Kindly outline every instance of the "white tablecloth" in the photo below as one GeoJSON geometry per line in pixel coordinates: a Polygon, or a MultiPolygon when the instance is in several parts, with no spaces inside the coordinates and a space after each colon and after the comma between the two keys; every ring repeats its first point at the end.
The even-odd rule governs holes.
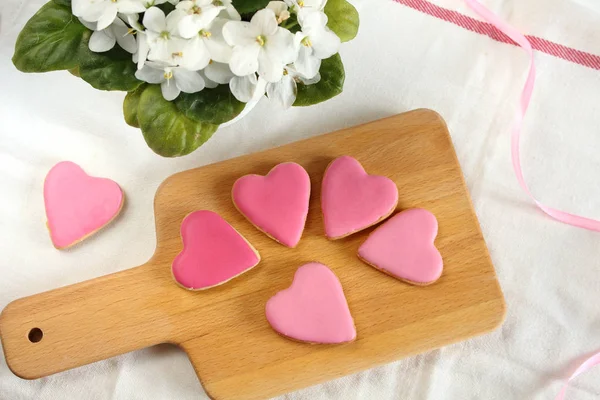
{"type": "MultiPolygon", "coordinates": [[[[139,131],[124,124],[121,112],[123,94],[97,91],[65,72],[23,75],[10,64],[15,38],[27,19],[41,6],[44,0],[1,0],[0,13],[0,307],[17,298],[142,264],[151,256],[155,245],[152,199],[159,182],[175,172],[313,136],[420,107],[436,109],[447,121],[508,305],[507,322],[494,333],[281,397],[288,399],[458,399],[552,399],[561,387],[561,379],[586,355],[600,348],[600,234],[553,222],[536,209],[519,188],[511,170],[508,135],[514,108],[525,76],[526,56],[515,46],[499,43],[390,0],[354,0],[361,14],[360,36],[341,50],[347,73],[345,93],[321,106],[284,111],[264,99],[243,121],[220,131],[203,148],[181,159],[162,159],[148,150],[139,131]],[[42,185],[45,174],[55,162],[67,159],[81,164],[90,174],[111,177],[123,186],[129,199],[122,219],[71,252],[58,252],[51,246],[44,224],[42,185]]],[[[526,127],[522,150],[525,173],[533,192],[545,203],[600,219],[600,112],[600,72],[538,52],[539,79],[526,127]]],[[[206,398],[184,353],[164,344],[35,381],[25,381],[13,376],[0,356],[0,399],[124,399],[193,399],[206,398]]],[[[597,0],[485,0],[490,7],[526,33],[595,54],[600,54],[600,12],[597,0]]],[[[569,390],[569,400],[591,400],[600,397],[599,370],[580,377],[569,390]]],[[[460,0],[436,0],[435,4],[472,15],[460,0]]]]}

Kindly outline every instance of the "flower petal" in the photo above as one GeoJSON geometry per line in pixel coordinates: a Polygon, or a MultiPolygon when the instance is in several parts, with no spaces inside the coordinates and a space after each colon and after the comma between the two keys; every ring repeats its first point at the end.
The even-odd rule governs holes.
{"type": "Polygon", "coordinates": [[[219,17],[225,18],[236,21],[240,21],[241,17],[237,10],[230,4],[226,6],[225,10],[221,10],[219,17]]]}
{"type": "Polygon", "coordinates": [[[96,31],[97,29],[97,23],[95,22],[89,22],[85,20],[82,18],[78,18],[79,21],[87,28],[93,31],[96,31]]]}
{"type": "Polygon", "coordinates": [[[256,76],[253,74],[246,76],[234,76],[229,83],[229,86],[232,93],[237,100],[245,103],[251,100],[254,95],[256,90],[257,84],[256,76]]]}
{"type": "Polygon", "coordinates": [[[307,78],[313,78],[319,71],[321,63],[321,59],[314,56],[312,48],[305,46],[301,45],[298,56],[294,64],[298,73],[302,75],[307,78]]]}
{"type": "Polygon", "coordinates": [[[177,86],[172,78],[169,80],[165,80],[165,81],[161,83],[161,91],[163,96],[167,101],[171,101],[178,97],[181,91],[177,86]]]}
{"type": "Polygon", "coordinates": [[[121,19],[117,18],[113,24],[109,28],[113,33],[119,46],[128,52],[134,54],[137,50],[136,38],[130,32],[129,34],[129,29],[121,19]]]}
{"type": "Polygon", "coordinates": [[[198,72],[190,71],[183,68],[174,68],[173,73],[174,79],[177,86],[180,90],[186,93],[195,93],[200,91],[204,89],[205,85],[204,79],[202,77],[198,72]]]}
{"type": "Polygon", "coordinates": [[[185,12],[176,9],[172,11],[167,15],[165,20],[166,28],[171,34],[179,34],[179,25],[183,18],[187,16],[185,12]]]}
{"type": "Polygon", "coordinates": [[[193,15],[185,15],[181,20],[178,27],[180,36],[184,38],[191,38],[197,35],[199,30],[193,15]]]}
{"type": "Polygon", "coordinates": [[[147,39],[147,35],[143,32],[137,32],[137,44],[138,48],[136,53],[137,57],[137,68],[138,70],[142,69],[147,58],[149,50],[149,47],[147,39]]]}
{"type": "Polygon", "coordinates": [[[219,41],[212,38],[204,40],[210,54],[211,59],[217,62],[227,63],[231,60],[232,54],[232,48],[223,41],[219,41]]]}
{"type": "Polygon", "coordinates": [[[223,36],[228,44],[235,46],[247,46],[256,43],[256,37],[260,35],[260,31],[249,22],[239,21],[228,21],[223,27],[223,36]]]}
{"type": "Polygon", "coordinates": [[[91,36],[89,42],[89,49],[94,52],[104,52],[109,50],[113,48],[116,42],[114,35],[108,35],[104,29],[100,31],[94,31],[91,36]]]}
{"type": "Polygon", "coordinates": [[[291,107],[296,99],[297,93],[297,86],[295,80],[289,75],[284,75],[280,82],[267,84],[266,90],[268,98],[274,100],[280,104],[286,109],[291,107]]]}
{"type": "Polygon", "coordinates": [[[203,70],[207,78],[219,84],[225,84],[229,83],[231,79],[235,76],[231,71],[228,64],[216,62],[212,62],[203,70]]]}
{"type": "Polygon", "coordinates": [[[221,6],[217,7],[211,5],[203,8],[202,7],[202,11],[199,15],[195,15],[198,24],[201,30],[205,28],[219,15],[219,13],[225,8],[221,6]]]}
{"type": "Polygon", "coordinates": [[[340,39],[337,35],[327,28],[324,29],[324,30],[314,33],[311,37],[312,46],[314,51],[313,55],[321,59],[325,59],[330,57],[337,53],[339,50],[341,43],[340,39]]]}
{"type": "Polygon", "coordinates": [[[318,83],[321,79],[321,77],[320,73],[316,72],[318,73],[312,78],[306,78],[303,76],[302,75],[298,75],[298,78],[303,84],[308,85],[314,84],[318,83]]]}
{"type": "Polygon", "coordinates": [[[111,5],[106,7],[101,15],[97,21],[97,29],[100,30],[104,29],[113,23],[117,15],[117,7],[112,4],[111,5]]]}
{"type": "Polygon", "coordinates": [[[270,57],[270,54],[265,51],[261,51],[259,54],[258,59],[259,64],[258,71],[259,76],[268,82],[276,82],[280,81],[283,75],[283,71],[284,65],[280,60],[276,58],[270,57]]]}
{"type": "Polygon", "coordinates": [[[270,1],[267,6],[268,7],[265,8],[270,9],[274,12],[276,16],[279,16],[282,12],[287,10],[288,8],[285,2],[281,1],[270,1]]]}
{"type": "Polygon", "coordinates": [[[230,64],[231,71],[236,75],[243,76],[251,74],[257,71],[259,66],[258,58],[261,47],[258,43],[255,42],[247,46],[237,46],[233,49],[230,64]]]}
{"type": "Polygon", "coordinates": [[[263,35],[270,36],[276,32],[278,25],[275,14],[272,9],[263,9],[256,12],[251,19],[250,23],[259,31],[259,35],[263,35]]]}
{"type": "Polygon", "coordinates": [[[216,82],[207,77],[205,73],[206,70],[202,70],[197,72],[201,75],[205,82],[205,88],[211,89],[215,88],[220,84],[216,82]]]}
{"type": "Polygon", "coordinates": [[[183,55],[181,59],[178,63],[181,66],[191,71],[196,71],[204,68],[209,64],[211,56],[204,40],[200,37],[196,36],[196,37],[185,42],[181,51],[183,55]]]}
{"type": "Polygon", "coordinates": [[[145,12],[146,8],[141,1],[133,0],[120,0],[116,3],[118,11],[124,14],[131,14],[145,12]]]}
{"type": "Polygon", "coordinates": [[[149,30],[156,32],[160,32],[166,30],[166,21],[165,15],[163,11],[157,7],[149,7],[144,14],[143,21],[143,25],[149,30]]]}
{"type": "Polygon", "coordinates": [[[161,83],[165,80],[164,71],[161,69],[154,68],[148,65],[144,65],[143,68],[136,71],[135,76],[137,79],[153,84],[161,83]]]}
{"type": "Polygon", "coordinates": [[[278,27],[274,35],[268,37],[264,47],[270,58],[274,60],[279,60],[284,64],[289,64],[294,62],[297,57],[297,48],[294,44],[294,35],[289,31],[283,28],[278,27]]]}
{"type": "Polygon", "coordinates": [[[325,27],[328,21],[328,17],[324,12],[318,11],[312,8],[303,8],[298,14],[298,21],[304,32],[314,29],[321,29],[325,27]]]}

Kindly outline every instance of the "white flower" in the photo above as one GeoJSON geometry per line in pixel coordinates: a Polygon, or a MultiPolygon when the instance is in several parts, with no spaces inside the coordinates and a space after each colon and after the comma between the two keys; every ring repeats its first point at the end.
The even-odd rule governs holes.
{"type": "Polygon", "coordinates": [[[320,11],[323,10],[328,0],[284,0],[287,5],[298,13],[302,13],[302,10],[316,10],[320,11]]]}
{"type": "Polygon", "coordinates": [[[223,6],[215,6],[211,0],[186,0],[177,4],[176,8],[186,14],[181,20],[179,27],[179,31],[182,37],[187,38],[192,38],[201,30],[207,27],[225,7],[223,6]]]}
{"type": "Polygon", "coordinates": [[[231,0],[213,0],[213,4],[217,6],[223,6],[226,8],[219,13],[219,17],[232,20],[240,21],[241,17],[240,15],[233,5],[231,0]]]}
{"type": "Polygon", "coordinates": [[[196,70],[205,68],[211,59],[218,62],[228,63],[231,57],[232,49],[225,41],[222,34],[223,26],[228,20],[217,18],[210,23],[194,35],[194,37],[187,42],[183,52],[193,58],[192,63],[188,64],[182,63],[181,65],[189,69],[196,70]]]}
{"type": "Polygon", "coordinates": [[[309,78],[313,77],[318,73],[322,59],[328,58],[338,52],[341,42],[338,36],[334,33],[326,26],[327,20],[325,13],[318,11],[310,11],[299,15],[299,21],[302,31],[296,33],[295,42],[299,49],[298,57],[294,64],[300,73],[309,78]]]}
{"type": "Polygon", "coordinates": [[[285,2],[281,1],[270,1],[267,6],[266,8],[273,10],[276,16],[278,24],[280,24],[284,21],[288,19],[290,16],[290,12],[288,11],[288,7],[285,2]]]}
{"type": "Polygon", "coordinates": [[[242,102],[246,103],[252,99],[258,89],[259,79],[262,84],[263,95],[265,82],[259,78],[257,79],[256,74],[254,73],[244,76],[236,76],[230,69],[228,64],[224,63],[211,62],[203,71],[208,80],[221,84],[229,84],[230,90],[236,99],[242,102]]]}
{"type": "Polygon", "coordinates": [[[133,55],[133,60],[137,65],[138,70],[142,68],[147,58],[149,52],[149,48],[148,39],[145,31],[143,25],[139,21],[139,14],[128,14],[127,17],[127,21],[131,28],[135,33],[136,36],[137,48],[133,55]]]}
{"type": "Polygon", "coordinates": [[[143,0],[72,0],[72,11],[75,16],[80,17],[84,20],[90,22],[97,22],[97,30],[102,30],[111,25],[117,16],[117,13],[130,14],[144,12],[146,8],[143,3],[143,0]]]}
{"type": "Polygon", "coordinates": [[[291,107],[296,100],[297,92],[297,82],[301,82],[306,85],[314,84],[320,81],[320,76],[318,73],[313,77],[309,79],[301,74],[292,67],[286,65],[282,79],[278,82],[274,83],[268,83],[266,87],[266,92],[268,97],[282,105],[286,109],[291,107]]]}
{"type": "Polygon", "coordinates": [[[204,89],[205,83],[201,75],[197,72],[187,70],[183,68],[166,66],[163,66],[157,63],[147,62],[143,68],[135,73],[136,78],[152,84],[161,84],[161,90],[164,98],[169,101],[174,100],[182,91],[186,93],[195,93],[204,89]]]}
{"type": "Polygon", "coordinates": [[[143,24],[146,28],[146,34],[149,46],[148,59],[154,61],[162,61],[174,65],[180,64],[186,54],[184,54],[185,41],[178,36],[178,24],[185,14],[177,10],[173,10],[166,18],[163,11],[156,7],[151,7],[144,13],[143,24]]]}
{"type": "Polygon", "coordinates": [[[234,46],[230,63],[230,68],[235,75],[244,76],[257,72],[268,82],[276,82],[281,79],[284,65],[294,62],[297,56],[296,50],[294,46],[292,33],[278,26],[274,11],[268,9],[263,9],[255,13],[250,22],[236,21],[230,21],[226,23],[223,29],[224,38],[230,45],[234,46]]]}

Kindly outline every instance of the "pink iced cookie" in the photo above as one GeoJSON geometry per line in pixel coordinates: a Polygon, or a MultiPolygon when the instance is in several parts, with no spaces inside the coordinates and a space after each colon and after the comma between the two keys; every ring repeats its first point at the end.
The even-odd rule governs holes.
{"type": "Polygon", "coordinates": [[[232,197],[235,205],[240,212],[254,225],[269,236],[287,247],[295,247],[301,238],[307,217],[310,194],[310,179],[303,167],[295,163],[289,162],[276,165],[266,176],[256,175],[247,175],[240,178],[233,184],[232,197]]]}
{"type": "Polygon", "coordinates": [[[342,287],[336,275],[326,266],[316,262],[303,265],[296,272],[291,286],[269,299],[266,305],[266,317],[273,329],[282,335],[295,340],[312,343],[334,344],[353,341],[356,337],[356,331],[342,287]]]}
{"type": "Polygon", "coordinates": [[[397,214],[375,230],[360,247],[358,253],[359,257],[367,263],[383,272],[406,282],[418,285],[426,285],[435,282],[441,275],[443,267],[442,257],[434,244],[438,229],[438,224],[434,215],[425,209],[410,209],[397,214]]]}
{"type": "Polygon", "coordinates": [[[56,248],[61,249],[66,248],[84,239],[99,230],[113,220],[120,213],[124,200],[123,192],[117,183],[109,179],[92,177],[88,175],[76,164],[72,162],[60,162],[53,167],[46,176],[44,184],[44,199],[47,218],[47,224],[52,242],[56,248]]]}
{"type": "Polygon", "coordinates": [[[331,239],[339,239],[378,223],[389,216],[394,210],[398,201],[398,190],[394,182],[387,177],[368,175],[357,160],[349,156],[342,156],[331,162],[327,168],[323,179],[321,200],[326,236],[331,239]]]}
{"type": "Polygon", "coordinates": [[[216,213],[211,211],[201,210],[192,213],[186,216],[181,225],[181,235],[183,243],[183,250],[177,255],[172,264],[172,274],[177,283],[190,290],[201,290],[222,284],[242,274],[257,265],[260,260],[258,253],[235,229],[216,213]]]}

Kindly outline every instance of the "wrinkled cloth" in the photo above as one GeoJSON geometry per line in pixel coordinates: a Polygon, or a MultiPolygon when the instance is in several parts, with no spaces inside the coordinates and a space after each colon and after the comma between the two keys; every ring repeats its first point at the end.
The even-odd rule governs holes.
{"type": "MultiPolygon", "coordinates": [[[[1,0],[0,11],[0,309],[14,299],[140,265],[152,255],[155,245],[152,197],[161,181],[173,173],[422,107],[437,110],[446,120],[509,308],[504,326],[490,334],[279,397],[290,400],[360,399],[461,400],[553,399],[566,378],[587,355],[600,349],[600,234],[555,222],[535,208],[520,189],[510,167],[509,130],[526,71],[527,58],[519,48],[490,39],[390,0],[354,0],[362,18],[359,36],[340,50],[347,73],[343,94],[319,106],[285,110],[265,99],[240,122],[220,130],[205,146],[188,156],[176,159],[160,158],[147,148],[139,131],[124,124],[122,113],[123,93],[100,92],[64,71],[44,74],[23,74],[10,64],[16,35],[44,0],[1,0]],[[91,175],[111,177],[123,186],[128,202],[120,220],[73,251],[59,252],[52,247],[46,230],[42,194],[43,178],[51,166],[62,159],[77,162],[91,175]]],[[[533,193],[546,205],[600,219],[600,112],[600,71],[536,52],[539,77],[528,116],[525,121],[522,155],[525,176],[533,193]]],[[[161,345],[37,380],[25,381],[13,376],[0,356],[0,400],[96,399],[100,400],[207,399],[185,354],[173,346],[161,345]]],[[[595,0],[486,0],[482,2],[525,33],[600,56],[600,4],[595,0]]],[[[567,399],[588,400],[600,398],[600,368],[576,379],[567,393],[567,399]]],[[[435,4],[473,16],[461,0],[432,0],[435,4]]]]}

